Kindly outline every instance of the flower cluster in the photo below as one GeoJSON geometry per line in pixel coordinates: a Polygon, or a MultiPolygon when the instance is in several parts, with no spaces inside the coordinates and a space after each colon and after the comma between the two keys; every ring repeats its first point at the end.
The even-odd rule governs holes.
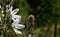
{"type": "Polygon", "coordinates": [[[13,23],[12,22],[12,27],[16,34],[22,34],[21,31],[18,30],[21,29],[25,27],[24,25],[20,24],[19,23],[21,19],[21,16],[20,15],[16,15],[19,10],[18,8],[13,10],[13,9],[12,5],[9,9],[10,12],[12,17],[13,23]]]}

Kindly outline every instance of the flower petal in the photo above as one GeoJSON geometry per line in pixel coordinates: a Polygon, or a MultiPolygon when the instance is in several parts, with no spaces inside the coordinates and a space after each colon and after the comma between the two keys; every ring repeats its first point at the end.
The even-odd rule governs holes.
{"type": "Polygon", "coordinates": [[[12,18],[13,22],[20,22],[20,19],[12,18]]]}
{"type": "Polygon", "coordinates": [[[20,19],[16,19],[12,18],[14,24],[15,23],[19,23],[20,21],[20,19]]]}
{"type": "Polygon", "coordinates": [[[17,9],[13,10],[12,13],[14,15],[19,11],[18,7],[17,9]]]}
{"type": "Polygon", "coordinates": [[[9,10],[11,13],[12,15],[12,11],[13,7],[11,6],[9,10]]]}
{"type": "Polygon", "coordinates": [[[12,15],[12,19],[13,18],[19,19],[17,18],[21,19],[21,16],[19,15],[12,15]]]}
{"type": "Polygon", "coordinates": [[[22,34],[22,32],[17,29],[13,28],[16,34],[22,34]]]}
{"type": "Polygon", "coordinates": [[[20,24],[16,24],[15,27],[17,29],[21,29],[25,27],[24,25],[20,24]]]}

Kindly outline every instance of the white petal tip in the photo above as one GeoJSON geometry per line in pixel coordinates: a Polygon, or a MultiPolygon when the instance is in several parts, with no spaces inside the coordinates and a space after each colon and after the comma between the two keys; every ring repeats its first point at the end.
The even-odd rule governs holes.
{"type": "Polygon", "coordinates": [[[4,11],[1,12],[4,13],[4,11]]]}
{"type": "Polygon", "coordinates": [[[0,7],[1,9],[1,4],[0,7]]]}
{"type": "Polygon", "coordinates": [[[22,32],[17,29],[13,28],[16,34],[22,34],[22,32]]]}
{"type": "Polygon", "coordinates": [[[4,14],[1,15],[4,17],[4,14]]]}

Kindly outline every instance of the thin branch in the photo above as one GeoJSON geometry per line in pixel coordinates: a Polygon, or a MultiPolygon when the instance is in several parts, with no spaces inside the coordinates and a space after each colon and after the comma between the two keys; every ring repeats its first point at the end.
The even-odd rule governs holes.
{"type": "Polygon", "coordinates": [[[14,0],[11,0],[10,4],[8,5],[12,5],[14,0]]]}

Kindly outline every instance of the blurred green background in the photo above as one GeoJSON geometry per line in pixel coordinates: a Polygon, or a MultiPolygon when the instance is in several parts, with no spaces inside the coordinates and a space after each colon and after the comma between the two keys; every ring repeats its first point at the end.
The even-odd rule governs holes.
{"type": "MultiPolygon", "coordinates": [[[[56,35],[58,35],[55,37],[60,37],[60,31],[59,33],[60,29],[60,0],[14,0],[13,5],[14,9],[17,8],[21,9],[20,10],[17,14],[21,15],[22,17],[20,23],[24,24],[25,26],[26,24],[27,21],[26,21],[29,16],[30,14],[31,16],[31,14],[35,16],[34,27],[33,34],[34,32],[33,36],[34,35],[33,37],[54,37],[54,28],[56,23],[57,23],[57,30],[55,31],[57,31],[56,35]],[[56,22],[56,21],[57,21],[58,22],[56,22]]],[[[15,37],[16,35],[15,36],[14,31],[10,30],[10,32],[6,33],[6,37],[15,37]]],[[[24,33],[23,34],[18,36],[22,37],[26,37],[24,36],[26,31],[25,28],[20,30],[24,33]]]]}

